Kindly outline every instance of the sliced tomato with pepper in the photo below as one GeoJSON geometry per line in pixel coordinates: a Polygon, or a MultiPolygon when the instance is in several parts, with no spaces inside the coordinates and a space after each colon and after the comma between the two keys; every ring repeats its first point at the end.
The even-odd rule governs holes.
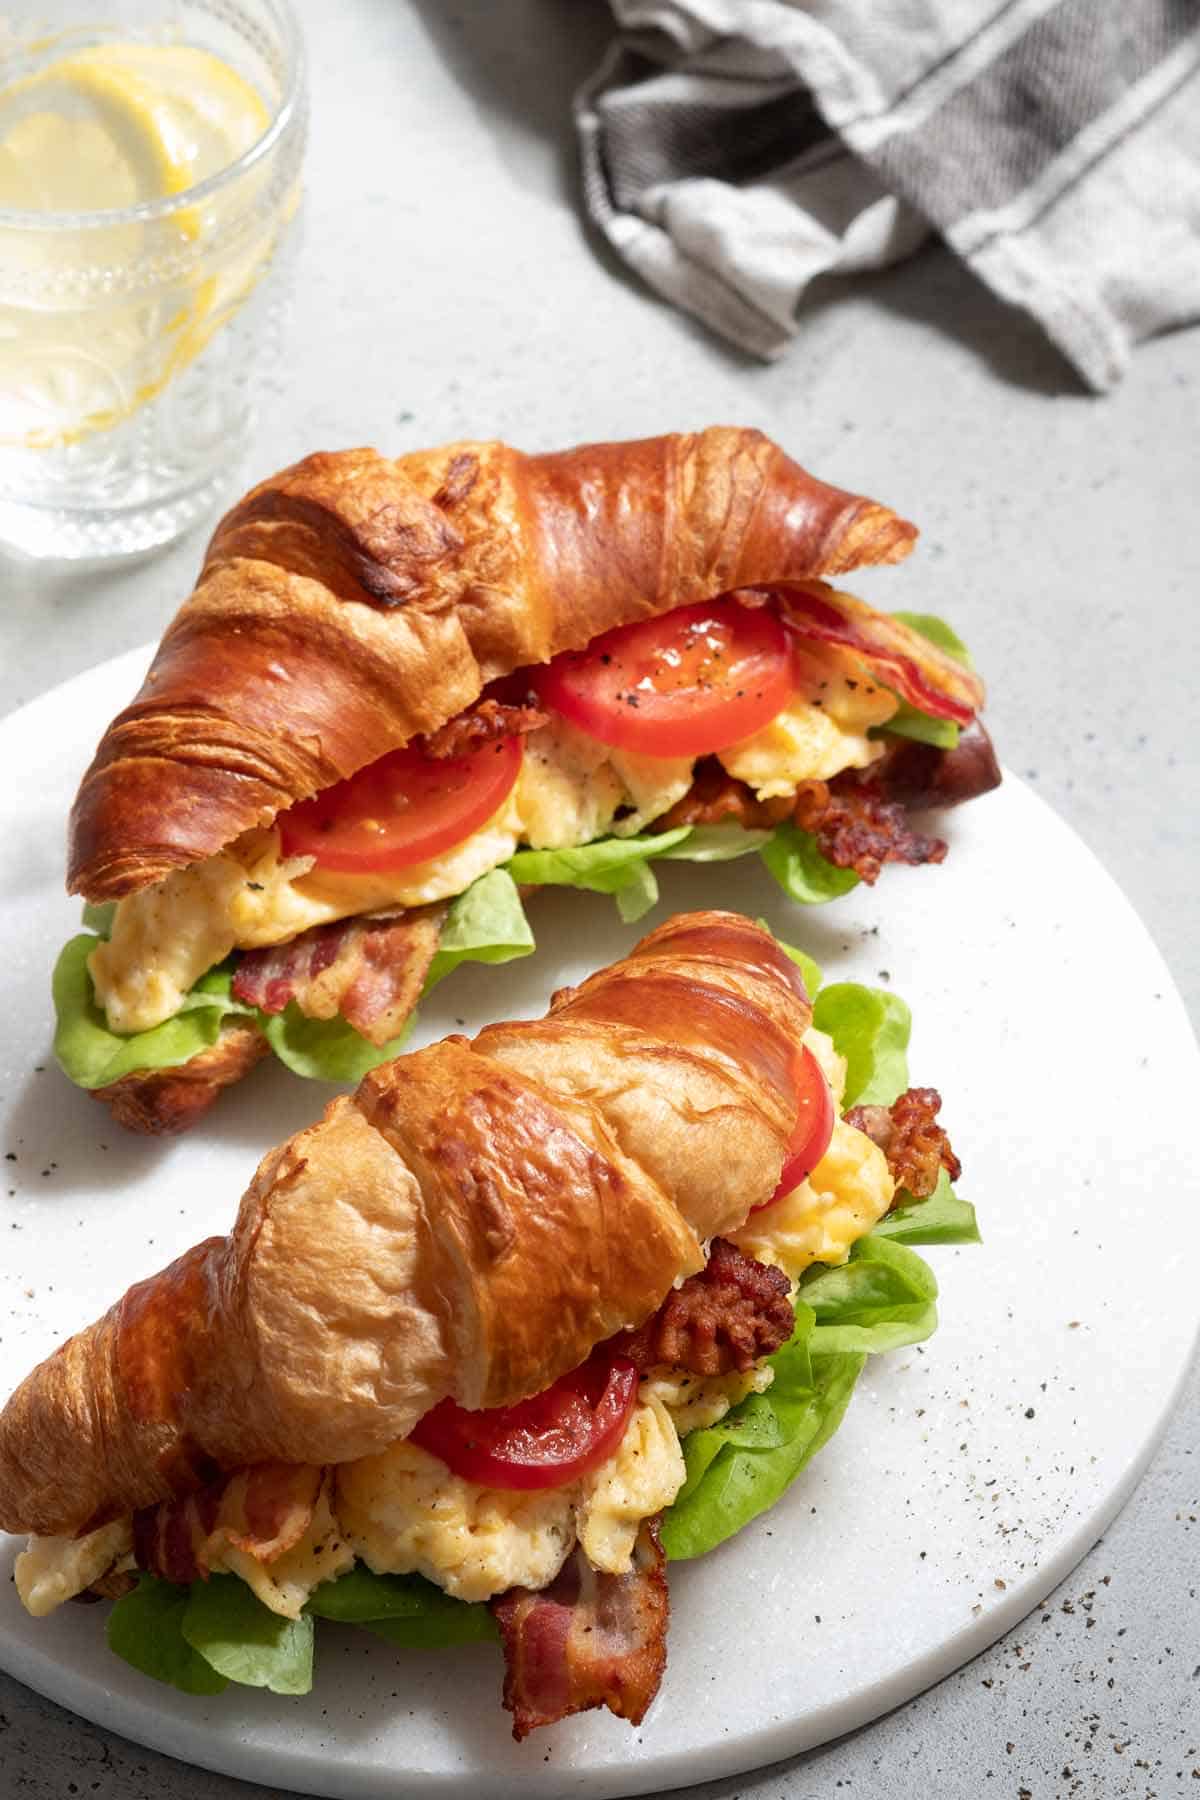
{"type": "Polygon", "coordinates": [[[777,613],[765,606],[746,606],[729,597],[680,607],[666,614],[603,633],[582,651],[562,653],[533,677],[541,702],[602,742],[633,753],[660,757],[695,756],[719,751],[758,731],[786,705],[798,685],[789,637],[777,613]]]}
{"type": "Polygon", "coordinates": [[[522,760],[522,739],[512,736],[485,743],[474,751],[448,758],[433,758],[417,743],[388,754],[347,779],[290,808],[278,818],[284,855],[313,855],[319,867],[336,872],[367,873],[394,871],[420,864],[465,840],[496,812],[515,784],[522,760]]]}
{"type": "Polygon", "coordinates": [[[456,1475],[488,1487],[511,1490],[539,1490],[564,1486],[591,1471],[610,1456],[622,1438],[635,1402],[639,1377],[632,1362],[598,1352],[539,1394],[508,1407],[472,1411],[446,1399],[424,1416],[410,1434],[411,1442],[439,1457],[456,1475]]]}
{"type": "Polygon", "coordinates": [[[772,1198],[751,1210],[758,1213],[779,1201],[803,1182],[824,1156],[831,1140],[835,1121],[835,1112],[830,1088],[813,1052],[803,1045],[798,1059],[796,1080],[799,1108],[797,1123],[792,1135],[778,1185],[772,1198]]]}

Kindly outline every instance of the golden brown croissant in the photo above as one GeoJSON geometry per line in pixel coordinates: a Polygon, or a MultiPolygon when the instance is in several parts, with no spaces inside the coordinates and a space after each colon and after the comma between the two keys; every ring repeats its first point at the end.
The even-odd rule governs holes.
{"type": "Polygon", "coordinates": [[[471,1042],[457,1036],[372,1071],[352,1099],[335,1099],[320,1122],[270,1153],[258,1168],[229,1237],[210,1239],[131,1290],[97,1323],[68,1341],[26,1379],[0,1415],[0,1529],[48,1534],[77,1531],[198,1486],[217,1471],[265,1461],[336,1464],[385,1449],[446,1395],[471,1408],[502,1406],[541,1390],[615,1332],[646,1320],[679,1277],[703,1266],[703,1241],[735,1228],[774,1191],[797,1114],[794,1057],[811,1012],[797,969],[764,930],[735,915],[708,912],[675,918],[643,940],[627,959],[556,995],[545,1020],[490,1026],[471,1042]]]}
{"type": "MultiPolygon", "coordinates": [[[[118,899],[220,849],[244,831],[462,712],[494,678],[584,644],[608,628],[743,585],[817,577],[905,557],[916,529],[883,506],[816,481],[758,431],[723,427],[530,457],[499,443],[459,443],[390,460],[369,449],[314,455],[254,488],[216,529],[197,588],[170,625],[140,693],[108,729],[82,784],[70,821],[69,887],[93,900],[118,899]]],[[[917,654],[975,710],[983,691],[958,665],[925,644],[917,654]]],[[[888,619],[882,626],[911,657],[912,635],[888,619]]]]}

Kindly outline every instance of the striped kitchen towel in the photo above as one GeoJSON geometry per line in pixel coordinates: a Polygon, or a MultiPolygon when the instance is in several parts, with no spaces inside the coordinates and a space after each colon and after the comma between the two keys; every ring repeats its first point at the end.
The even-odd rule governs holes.
{"type": "Polygon", "coordinates": [[[909,254],[934,231],[1003,299],[1029,310],[1093,389],[1107,390],[1123,375],[1134,343],[1200,317],[1200,0],[610,0],[623,33],[576,101],[587,209],[623,257],[652,287],[729,339],[766,359],[780,354],[797,328],[799,300],[814,276],[882,267],[909,254]]]}

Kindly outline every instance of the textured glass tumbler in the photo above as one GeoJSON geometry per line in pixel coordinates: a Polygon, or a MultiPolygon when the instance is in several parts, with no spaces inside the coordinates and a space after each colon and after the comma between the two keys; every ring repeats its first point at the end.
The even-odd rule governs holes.
{"type": "Polygon", "coordinates": [[[279,339],[295,247],[307,110],[301,38],[288,0],[117,0],[103,9],[103,26],[80,19],[90,9],[79,1],[55,8],[47,36],[47,4],[30,11],[26,46],[14,42],[11,12],[0,86],[21,96],[55,58],[97,56],[96,46],[188,46],[220,61],[237,92],[255,91],[263,127],[242,155],[171,196],[104,212],[0,211],[0,544],[37,557],[103,557],[144,551],[175,539],[227,492],[253,425],[257,392],[279,366],[279,339]]]}

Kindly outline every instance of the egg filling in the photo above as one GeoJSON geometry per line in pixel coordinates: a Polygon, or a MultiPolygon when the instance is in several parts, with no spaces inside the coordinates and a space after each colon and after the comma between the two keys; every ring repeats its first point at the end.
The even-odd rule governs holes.
{"type": "MultiPolygon", "coordinates": [[[[414,907],[455,897],[522,847],[553,849],[582,846],[605,835],[632,836],[666,814],[690,789],[696,759],[648,757],[615,750],[557,717],[526,737],[518,781],[495,815],[459,844],[422,864],[388,872],[350,875],[318,869],[312,857],[284,857],[276,827],[249,830],[217,855],[179,871],[117,903],[110,939],[96,948],[88,962],[96,997],[113,1032],[133,1035],[173,1017],[200,976],[236,949],[255,949],[287,942],[310,927],[386,909],[414,907]]],[[[796,650],[799,685],[788,705],[760,731],[718,754],[724,768],[765,800],[793,793],[801,782],[869,766],[884,750],[868,733],[895,713],[897,702],[850,653],[832,646],[796,650]]]]}
{"type": "MultiPolygon", "coordinates": [[[[774,1372],[765,1360],[745,1371],[704,1377],[667,1365],[647,1370],[621,1441],[607,1460],[589,1474],[560,1488],[515,1492],[486,1487],[454,1474],[441,1459],[407,1440],[326,1472],[308,1528],[299,1540],[268,1562],[222,1536],[207,1547],[210,1571],[240,1576],[270,1611],[295,1619],[314,1589],[362,1561],[377,1574],[419,1573],[462,1601],[484,1601],[517,1585],[537,1590],[551,1582],[577,1543],[595,1568],[613,1574],[628,1572],[640,1523],[672,1505],[687,1475],[680,1439],[713,1424],[749,1394],[767,1392],[774,1372]]],[[[895,1191],[883,1154],[865,1134],[839,1119],[825,1157],[792,1194],[752,1217],[731,1239],[746,1254],[781,1267],[794,1278],[813,1262],[843,1263],[852,1245],[886,1212],[895,1191]]],[[[14,1578],[23,1605],[40,1617],[111,1572],[133,1569],[131,1520],[124,1518],[78,1538],[34,1536],[15,1562],[14,1578]]],[[[824,1034],[811,1029],[804,1040],[817,1056],[840,1103],[846,1066],[824,1034]]]]}

